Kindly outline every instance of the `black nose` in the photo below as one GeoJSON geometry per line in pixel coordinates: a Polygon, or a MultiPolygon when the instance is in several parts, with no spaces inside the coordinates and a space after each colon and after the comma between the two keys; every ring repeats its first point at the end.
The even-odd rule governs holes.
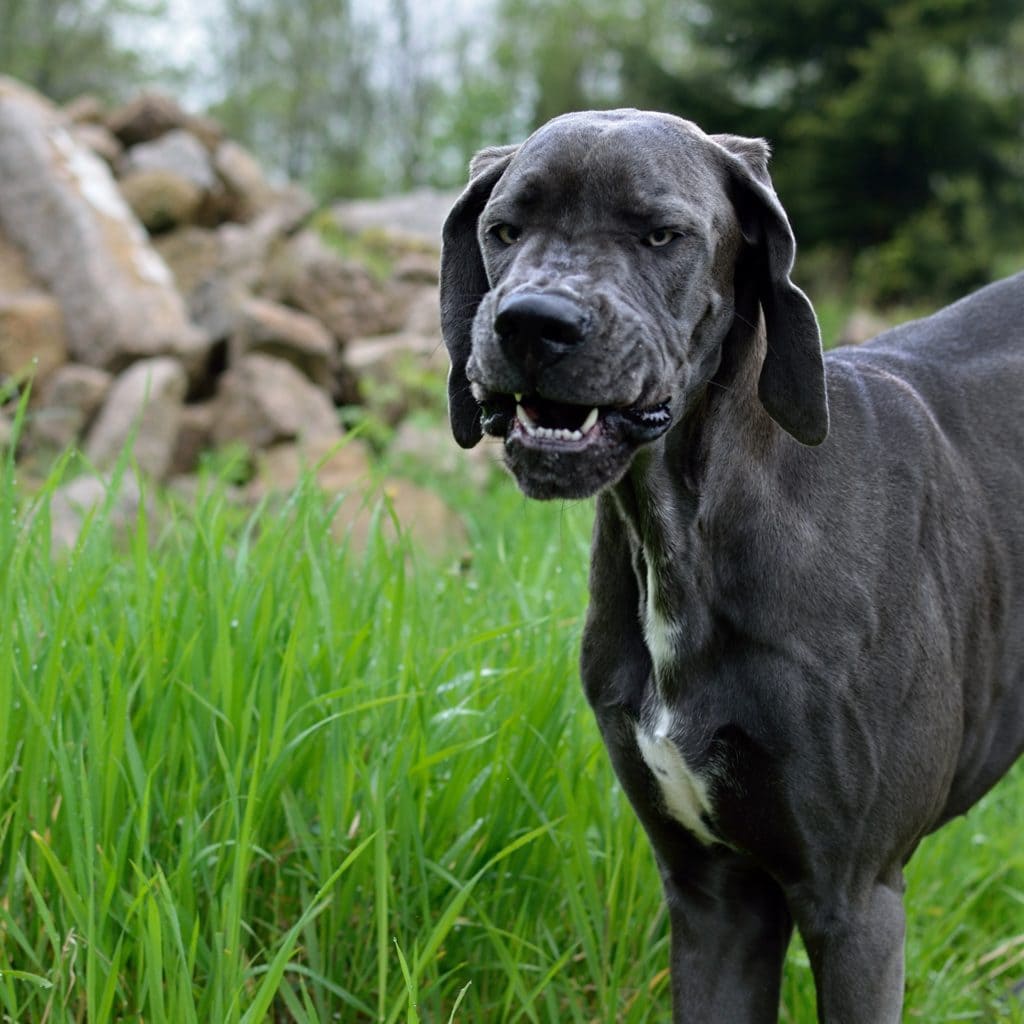
{"type": "Polygon", "coordinates": [[[508,296],[500,302],[494,320],[494,330],[507,357],[517,364],[541,366],[557,361],[582,342],[585,336],[586,314],[583,308],[570,299],[557,295],[541,293],[521,293],[508,296]]]}

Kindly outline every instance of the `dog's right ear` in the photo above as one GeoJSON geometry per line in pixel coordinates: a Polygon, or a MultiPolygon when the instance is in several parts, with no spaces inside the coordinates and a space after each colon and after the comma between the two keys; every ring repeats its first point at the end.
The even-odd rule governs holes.
{"type": "Polygon", "coordinates": [[[452,432],[459,446],[472,448],[482,437],[481,410],[472,393],[466,373],[466,366],[470,355],[472,323],[479,303],[490,287],[486,274],[477,238],[478,219],[495,185],[511,160],[518,146],[488,147],[477,154],[470,163],[470,182],[451,210],[443,226],[440,283],[441,324],[444,341],[452,363],[448,378],[449,415],[452,432]]]}

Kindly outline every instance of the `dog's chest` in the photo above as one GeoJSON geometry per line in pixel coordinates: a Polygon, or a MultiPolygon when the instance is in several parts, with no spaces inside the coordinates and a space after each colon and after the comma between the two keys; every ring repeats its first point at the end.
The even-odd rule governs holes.
{"type": "MultiPolygon", "coordinates": [[[[702,842],[709,845],[717,840],[710,828],[713,809],[710,789],[711,771],[707,765],[699,772],[687,760],[677,741],[682,723],[676,720],[655,684],[644,713],[634,729],[639,752],[658,785],[664,810],[702,842]]],[[[665,615],[659,606],[656,575],[653,569],[654,559],[648,559],[646,597],[643,619],[645,640],[652,659],[655,679],[668,670],[677,653],[681,627],[677,619],[665,615]]]]}
{"type": "Polygon", "coordinates": [[[717,840],[710,827],[713,811],[710,789],[711,775],[708,770],[696,771],[688,763],[673,736],[675,730],[671,713],[665,706],[659,706],[653,719],[648,716],[636,724],[635,737],[641,755],[658,785],[665,811],[703,843],[709,845],[717,840]]]}
{"type": "Polygon", "coordinates": [[[679,635],[679,624],[665,616],[658,605],[657,592],[657,583],[652,560],[647,565],[647,578],[646,599],[643,620],[645,641],[652,658],[656,672],[661,670],[669,664],[675,656],[679,635]]]}

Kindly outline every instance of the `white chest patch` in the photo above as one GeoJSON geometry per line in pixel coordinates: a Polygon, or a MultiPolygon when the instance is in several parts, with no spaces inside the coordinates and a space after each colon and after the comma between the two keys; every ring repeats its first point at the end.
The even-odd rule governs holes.
{"type": "Polygon", "coordinates": [[[647,574],[647,595],[644,628],[645,641],[650,652],[656,671],[669,664],[675,656],[679,633],[679,627],[677,623],[669,621],[658,611],[656,595],[656,578],[650,563],[648,563],[647,574]]]}
{"type": "Polygon", "coordinates": [[[663,707],[652,730],[637,722],[636,739],[642,756],[658,783],[667,812],[703,843],[709,845],[718,841],[704,821],[713,814],[708,788],[708,779],[691,770],[671,736],[671,714],[663,707]]]}

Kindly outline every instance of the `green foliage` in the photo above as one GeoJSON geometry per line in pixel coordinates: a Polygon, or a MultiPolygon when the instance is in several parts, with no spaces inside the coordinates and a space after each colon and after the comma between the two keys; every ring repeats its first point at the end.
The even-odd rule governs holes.
{"type": "MultiPolygon", "coordinates": [[[[993,276],[996,254],[1019,246],[1024,184],[1024,98],[1019,88],[1024,24],[1019,4],[1005,0],[980,5],[951,0],[911,0],[846,4],[825,0],[798,0],[766,6],[749,0],[725,0],[710,7],[696,34],[728,71],[714,85],[702,69],[680,64],[660,77],[666,102],[690,101],[684,112],[703,123],[747,134],[758,131],[771,139],[777,154],[772,174],[802,244],[841,250],[858,265],[857,283],[871,300],[886,302],[912,297],[943,301],[993,276]]],[[[649,101],[658,106],[657,77],[646,71],[643,80],[649,101]]]]}
{"type": "Polygon", "coordinates": [[[867,249],[857,257],[854,273],[855,284],[865,293],[884,303],[893,303],[924,295],[960,295],[995,277],[994,229],[991,212],[976,178],[966,177],[942,183],[934,201],[899,225],[888,240],[867,249]]]}
{"type": "Polygon", "coordinates": [[[214,37],[215,52],[219,62],[218,83],[223,98],[212,109],[231,134],[249,144],[275,167],[295,180],[309,180],[320,170],[324,148],[349,183],[362,182],[368,154],[364,151],[365,137],[374,114],[368,79],[373,48],[367,26],[358,25],[350,2],[334,0],[310,0],[302,4],[221,0],[214,37]]]}
{"type": "Polygon", "coordinates": [[[82,93],[89,92],[108,99],[123,98],[130,89],[137,88],[167,66],[152,67],[116,30],[116,25],[133,26],[136,32],[152,28],[165,13],[164,0],[4,0],[0,7],[0,73],[22,79],[58,101],[66,101],[82,93]]]}
{"type": "Polygon", "coordinates": [[[369,229],[359,232],[349,231],[341,227],[329,211],[325,210],[314,217],[312,226],[327,243],[344,258],[358,263],[365,268],[379,281],[385,281],[392,275],[396,260],[404,251],[408,251],[408,246],[403,240],[404,250],[400,250],[393,235],[379,229],[369,229]]]}
{"type": "MultiPolygon", "coordinates": [[[[49,538],[49,500],[58,476],[30,501],[15,490],[11,457],[0,464],[0,883],[0,1015],[23,1024],[140,1020],[164,1022],[482,1021],[647,1024],[667,1013],[667,924],[649,847],[613,776],[577,680],[577,649],[585,598],[590,507],[530,504],[507,486],[480,493],[449,479],[443,487],[466,516],[472,547],[458,563],[445,562],[375,529],[364,549],[335,542],[328,527],[336,506],[304,483],[283,506],[240,517],[209,479],[194,503],[160,527],[144,506],[129,538],[116,544],[104,511],[94,516],[73,553],[53,551],[49,538]]],[[[1006,992],[1019,973],[1020,923],[1024,905],[1024,773],[1019,769],[969,816],[928,841],[910,871],[909,1017],[1021,1021],[1006,992]]],[[[797,943],[788,958],[783,1021],[813,1020],[813,995],[806,958],[797,943]]]]}

